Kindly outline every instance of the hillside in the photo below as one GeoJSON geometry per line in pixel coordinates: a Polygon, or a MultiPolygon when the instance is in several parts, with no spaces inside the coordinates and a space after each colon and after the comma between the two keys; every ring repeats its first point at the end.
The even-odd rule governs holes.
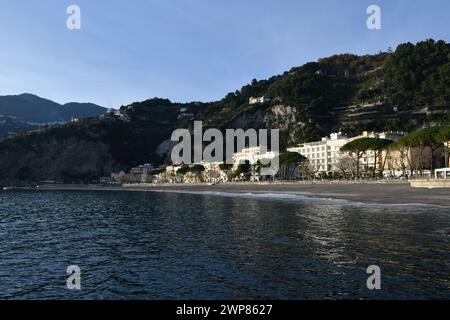
{"type": "Polygon", "coordinates": [[[400,45],[394,52],[384,52],[374,55],[358,56],[350,54],[337,55],[306,64],[266,80],[256,80],[216,102],[180,104],[157,98],[120,107],[120,115],[111,115],[102,119],[94,118],[64,125],[59,125],[6,139],[0,142],[0,180],[34,180],[55,179],[69,181],[89,180],[145,162],[162,163],[167,160],[167,153],[173,144],[169,140],[172,131],[177,128],[193,127],[193,120],[204,120],[204,127],[231,128],[281,128],[281,146],[284,147],[319,138],[334,131],[356,134],[363,130],[397,130],[408,131],[431,122],[448,122],[450,118],[450,45],[442,41],[427,40],[414,45],[409,43],[400,45]],[[261,103],[249,104],[249,97],[264,97],[265,101],[261,103]]]}
{"type": "Polygon", "coordinates": [[[20,132],[23,132],[32,130],[38,127],[37,125],[27,123],[16,119],[12,117],[0,115],[0,138],[10,136],[20,132]]]}

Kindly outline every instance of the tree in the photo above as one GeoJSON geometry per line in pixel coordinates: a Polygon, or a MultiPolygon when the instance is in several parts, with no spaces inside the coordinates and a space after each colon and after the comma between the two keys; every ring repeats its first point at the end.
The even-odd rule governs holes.
{"type": "Polygon", "coordinates": [[[291,180],[296,177],[296,173],[299,173],[299,165],[307,159],[304,156],[296,152],[286,152],[279,155],[279,162],[280,166],[278,174],[281,180],[291,180]]]}
{"type": "Polygon", "coordinates": [[[421,136],[418,132],[419,131],[415,131],[410,133],[403,137],[395,143],[395,147],[400,150],[406,150],[406,155],[408,158],[411,170],[415,169],[416,170],[422,171],[424,167],[423,160],[423,154],[425,147],[425,142],[421,136]],[[407,155],[412,151],[413,148],[417,149],[418,157],[419,155],[419,162],[417,163],[413,162],[411,158],[407,155]]]}
{"type": "Polygon", "coordinates": [[[196,174],[199,174],[205,171],[205,167],[204,166],[199,164],[197,164],[193,165],[190,169],[190,171],[196,174]]]}
{"type": "Polygon", "coordinates": [[[425,168],[424,161],[424,152],[427,147],[430,147],[432,151],[431,154],[430,165],[431,163],[431,169],[433,169],[433,159],[434,151],[438,148],[434,146],[437,145],[436,133],[437,133],[435,126],[434,128],[426,128],[415,131],[409,134],[406,138],[410,143],[414,147],[418,148],[419,152],[419,168],[421,171],[425,168]]]}
{"type": "Polygon", "coordinates": [[[234,166],[231,164],[221,163],[219,166],[220,170],[227,172],[227,171],[232,170],[230,169],[234,166]]]}
{"type": "Polygon", "coordinates": [[[190,171],[191,170],[189,166],[187,165],[183,165],[179,170],[178,168],[177,174],[184,175],[190,171]]]}
{"type": "Polygon", "coordinates": [[[341,151],[345,152],[349,152],[351,154],[356,156],[356,177],[359,178],[360,168],[360,161],[361,159],[370,147],[370,142],[369,144],[367,140],[371,138],[360,138],[352,141],[344,145],[341,149],[341,151]]]}
{"type": "Polygon", "coordinates": [[[438,140],[438,135],[440,128],[438,127],[428,127],[430,128],[425,128],[418,131],[417,132],[418,137],[420,138],[424,146],[428,146],[431,150],[430,169],[434,171],[434,155],[437,150],[442,147],[442,142],[438,140]]]}
{"type": "Polygon", "coordinates": [[[337,168],[342,172],[344,178],[345,178],[349,175],[354,175],[356,170],[357,166],[354,159],[352,157],[346,156],[344,156],[340,158],[337,164],[337,168]]]}
{"type": "Polygon", "coordinates": [[[398,141],[393,143],[388,147],[388,151],[386,155],[387,156],[386,158],[395,152],[398,152],[398,156],[395,156],[391,158],[394,166],[397,168],[401,168],[402,172],[402,175],[405,176],[407,172],[407,169],[412,169],[412,164],[410,155],[411,149],[411,147],[407,144],[402,144],[402,140],[398,140],[398,141]]]}
{"type": "Polygon", "coordinates": [[[449,156],[450,148],[449,150],[450,132],[450,126],[444,126],[446,127],[441,127],[438,131],[436,136],[437,140],[438,141],[444,144],[445,148],[444,154],[445,162],[444,166],[446,167],[450,167],[449,160],[449,156]]]}
{"type": "Polygon", "coordinates": [[[242,175],[246,181],[249,177],[251,170],[251,166],[249,162],[250,161],[245,161],[245,163],[243,163],[239,164],[236,170],[234,175],[237,177],[238,177],[242,175]]]}
{"type": "MultiPolygon", "coordinates": [[[[363,138],[356,139],[348,143],[341,148],[341,151],[348,152],[356,155],[356,160],[357,164],[356,171],[357,171],[356,176],[359,177],[360,167],[360,160],[368,151],[372,151],[374,156],[373,171],[373,178],[375,178],[377,165],[379,159],[382,155],[382,152],[386,150],[394,142],[386,139],[365,137],[363,138]]],[[[381,173],[384,169],[384,162],[380,169],[381,173]]]]}
{"type": "MultiPolygon", "coordinates": [[[[450,136],[450,126],[446,127],[431,127],[420,129],[410,133],[399,140],[393,146],[398,149],[405,149],[409,151],[412,148],[416,148],[419,156],[419,162],[414,169],[422,171],[425,167],[424,162],[424,152],[426,148],[431,149],[429,162],[431,171],[434,169],[434,156],[437,150],[438,150],[444,145],[448,146],[448,139],[450,136]]],[[[448,165],[448,148],[445,157],[446,155],[446,162],[448,165]]],[[[409,161],[412,169],[412,164],[410,160],[409,161]]]]}
{"type": "Polygon", "coordinates": [[[230,172],[233,166],[232,164],[228,164],[224,162],[219,165],[219,169],[224,172],[227,180],[230,180],[231,172],[230,172]]]}
{"type": "Polygon", "coordinates": [[[448,106],[449,100],[450,68],[448,60],[448,56],[450,52],[450,47],[443,41],[435,41],[431,39],[425,41],[419,42],[416,45],[409,43],[399,45],[393,54],[390,55],[386,67],[387,74],[386,83],[389,91],[387,96],[393,105],[408,107],[420,107],[437,104],[441,106],[448,106]]]}
{"type": "MultiPolygon", "coordinates": [[[[371,177],[375,178],[376,174],[376,167],[378,159],[382,156],[383,151],[387,151],[389,147],[393,142],[393,141],[387,139],[375,138],[369,138],[368,142],[369,146],[369,150],[373,151],[374,157],[373,176],[371,177]]],[[[383,175],[383,173],[387,157],[387,154],[385,158],[385,160],[381,159],[382,163],[380,167],[380,175],[383,175]]]]}
{"type": "Polygon", "coordinates": [[[298,170],[300,174],[304,177],[311,178],[315,177],[315,172],[316,174],[314,167],[313,167],[308,159],[307,159],[301,163],[298,167],[298,170]]]}

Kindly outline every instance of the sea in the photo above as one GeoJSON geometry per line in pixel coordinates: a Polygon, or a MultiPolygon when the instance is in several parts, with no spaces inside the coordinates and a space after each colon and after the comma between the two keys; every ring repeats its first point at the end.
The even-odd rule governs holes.
{"type": "Polygon", "coordinates": [[[115,191],[28,191],[13,190],[0,192],[0,299],[124,299],[154,300],[165,299],[287,299],[291,300],[318,299],[450,299],[450,237],[440,230],[450,227],[450,207],[414,204],[372,204],[285,194],[217,192],[173,192],[161,191],[137,192],[115,191]]]}

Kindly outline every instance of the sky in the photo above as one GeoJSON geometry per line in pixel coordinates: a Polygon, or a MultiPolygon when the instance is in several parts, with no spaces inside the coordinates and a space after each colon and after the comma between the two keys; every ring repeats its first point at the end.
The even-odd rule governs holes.
{"type": "Polygon", "coordinates": [[[75,101],[96,103],[103,106],[115,108],[157,96],[178,102],[218,100],[255,79],[265,79],[311,61],[338,53],[373,54],[405,42],[416,42],[430,38],[450,41],[450,0],[411,1],[407,0],[218,0],[26,0],[0,0],[0,95],[31,93],[62,103],[75,101]],[[71,30],[66,27],[67,9],[71,5],[77,5],[81,10],[81,30],[71,30]],[[367,29],[367,7],[374,4],[381,8],[381,30],[367,29]]]}

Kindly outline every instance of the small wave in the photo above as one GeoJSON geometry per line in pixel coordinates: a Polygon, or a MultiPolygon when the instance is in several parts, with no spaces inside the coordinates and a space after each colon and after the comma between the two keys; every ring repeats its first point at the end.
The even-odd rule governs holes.
{"type": "Polygon", "coordinates": [[[235,197],[253,199],[286,201],[295,201],[311,203],[321,205],[339,205],[355,207],[382,208],[412,208],[416,209],[437,208],[443,208],[448,209],[449,206],[420,203],[375,203],[355,201],[337,198],[322,197],[308,193],[304,193],[300,194],[296,193],[278,193],[256,192],[239,192],[205,191],[179,190],[171,190],[155,189],[157,190],[149,190],[153,192],[189,194],[212,196],[231,197],[235,197]]]}

